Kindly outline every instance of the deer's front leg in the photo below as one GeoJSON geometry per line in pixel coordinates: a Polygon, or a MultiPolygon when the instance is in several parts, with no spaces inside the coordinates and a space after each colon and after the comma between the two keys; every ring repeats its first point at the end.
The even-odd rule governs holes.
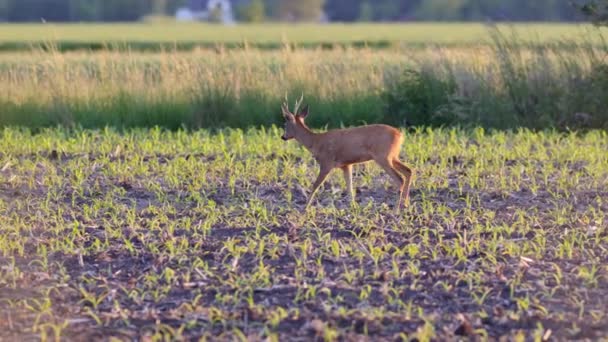
{"type": "Polygon", "coordinates": [[[350,205],[355,204],[355,194],[353,188],[352,177],[352,173],[353,169],[352,165],[348,165],[343,167],[342,168],[342,169],[346,185],[349,199],[351,203],[352,204],[350,205]]]}
{"type": "Polygon", "coordinates": [[[313,185],[312,190],[312,191],[307,202],[306,207],[307,208],[309,207],[312,201],[314,196],[318,189],[320,187],[327,177],[332,169],[333,168],[321,166],[319,175],[313,185]]]}

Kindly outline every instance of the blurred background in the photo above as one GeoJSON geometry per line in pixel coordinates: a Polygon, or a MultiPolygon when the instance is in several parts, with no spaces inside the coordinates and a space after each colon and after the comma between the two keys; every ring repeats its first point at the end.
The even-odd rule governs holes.
{"type": "Polygon", "coordinates": [[[188,21],[208,21],[229,24],[240,22],[290,21],[325,22],[386,21],[577,21],[585,19],[581,11],[574,11],[572,6],[583,3],[569,0],[386,0],[0,0],[0,21],[15,22],[49,21],[56,22],[107,21],[173,20],[188,21]]]}

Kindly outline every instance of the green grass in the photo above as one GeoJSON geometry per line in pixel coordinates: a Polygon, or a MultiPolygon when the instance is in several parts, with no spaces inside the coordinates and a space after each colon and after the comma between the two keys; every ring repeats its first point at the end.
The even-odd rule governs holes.
{"type": "Polygon", "coordinates": [[[168,128],[191,127],[216,127],[220,126],[241,127],[278,123],[280,119],[280,102],[288,91],[292,97],[303,92],[318,114],[312,122],[317,125],[380,120],[382,101],[378,94],[383,84],[384,58],[390,58],[399,65],[398,57],[359,53],[353,54],[314,52],[292,53],[288,51],[267,53],[253,50],[220,54],[204,51],[189,53],[174,53],[149,55],[120,53],[15,55],[0,57],[1,92],[0,99],[4,109],[0,114],[0,124],[39,127],[57,125],[79,125],[90,128],[107,126],[128,127],[161,125],[168,128]],[[359,70],[369,70],[368,75],[360,75],[359,70]]]}
{"type": "MultiPolygon", "coordinates": [[[[0,24],[0,49],[6,50],[27,48],[32,44],[52,42],[61,49],[91,48],[98,49],[104,46],[129,46],[133,49],[158,49],[159,43],[166,47],[191,48],[198,46],[210,47],[219,44],[231,46],[245,42],[267,48],[279,48],[287,42],[303,46],[325,46],[330,47],[336,44],[367,44],[377,47],[387,47],[401,44],[425,46],[435,44],[457,46],[478,45],[490,42],[486,24],[443,23],[381,24],[329,24],[325,25],[309,24],[292,25],[284,24],[269,24],[226,26],[207,24],[166,23],[160,24],[145,24],[0,24]]],[[[575,40],[584,37],[593,29],[590,25],[572,24],[522,24],[510,25],[500,24],[500,29],[507,31],[514,30],[518,35],[526,40],[547,43],[568,39],[575,40]]]]}
{"type": "Polygon", "coordinates": [[[0,339],[12,340],[117,338],[122,339],[195,339],[202,336],[213,340],[257,339],[352,340],[446,340],[461,334],[488,339],[549,336],[559,340],[607,338],[608,234],[608,134],[600,131],[564,134],[548,131],[490,132],[452,129],[420,130],[406,135],[403,160],[418,170],[410,209],[397,218],[392,215],[395,191],[387,177],[374,164],[356,167],[357,208],[349,208],[340,173],[333,174],[308,212],[303,211],[305,196],[318,170],[310,155],[295,144],[281,141],[279,128],[261,130],[181,131],[145,130],[44,130],[35,135],[20,129],[0,130],[0,339]]]}
{"type": "Polygon", "coordinates": [[[381,122],[402,126],[406,123],[417,126],[463,125],[510,129],[519,127],[571,129],[608,128],[608,111],[603,100],[608,97],[608,68],[604,65],[608,45],[595,45],[591,41],[602,37],[591,36],[584,41],[569,41],[561,45],[522,46],[520,38],[495,34],[491,46],[382,50],[369,49],[311,50],[295,50],[285,47],[275,52],[252,49],[149,53],[118,51],[60,53],[54,50],[1,54],[0,62],[0,126],[23,126],[36,128],[60,125],[93,128],[109,126],[121,128],[162,126],[170,129],[267,126],[280,123],[280,104],[286,93],[293,99],[303,93],[312,107],[310,122],[314,127],[348,125],[381,122]]]}

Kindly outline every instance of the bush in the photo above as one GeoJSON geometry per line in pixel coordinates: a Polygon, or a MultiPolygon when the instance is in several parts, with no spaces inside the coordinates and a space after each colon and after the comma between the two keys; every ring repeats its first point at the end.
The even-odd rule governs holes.
{"type": "Polygon", "coordinates": [[[384,121],[391,124],[398,125],[429,126],[436,126],[453,124],[455,104],[454,100],[457,86],[454,79],[449,76],[443,76],[432,70],[422,70],[406,69],[397,79],[389,84],[385,93],[386,109],[384,121]]]}
{"type": "Polygon", "coordinates": [[[421,60],[415,69],[408,68],[396,78],[388,77],[383,97],[386,106],[384,121],[397,125],[432,126],[457,125],[476,125],[493,128],[507,129],[521,127],[536,129],[556,128],[564,130],[584,128],[608,128],[608,109],[605,102],[608,97],[608,66],[605,59],[608,46],[597,46],[587,42],[550,45],[531,45],[503,35],[496,30],[492,35],[494,42],[490,63],[481,66],[468,60],[460,61],[445,56],[438,60],[421,60]]]}

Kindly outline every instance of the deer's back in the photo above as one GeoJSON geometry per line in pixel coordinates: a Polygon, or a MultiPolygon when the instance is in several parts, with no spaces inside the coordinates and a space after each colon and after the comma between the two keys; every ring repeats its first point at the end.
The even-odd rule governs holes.
{"type": "Polygon", "coordinates": [[[315,149],[317,157],[328,159],[339,165],[344,165],[358,163],[389,156],[397,156],[403,139],[401,132],[397,129],[387,125],[376,124],[371,125],[342,129],[332,130],[320,135],[320,138],[315,149]]]}

